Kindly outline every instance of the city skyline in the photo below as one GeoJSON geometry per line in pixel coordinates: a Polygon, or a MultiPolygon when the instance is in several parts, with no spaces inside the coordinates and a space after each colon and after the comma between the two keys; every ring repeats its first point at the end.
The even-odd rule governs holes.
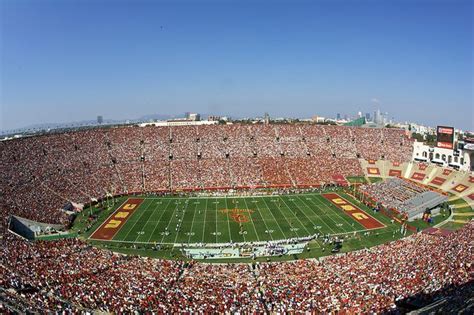
{"type": "Polygon", "coordinates": [[[38,2],[5,0],[0,3],[2,45],[0,106],[0,130],[10,130],[37,124],[80,121],[102,115],[107,119],[131,119],[153,113],[175,115],[188,111],[240,117],[256,117],[268,111],[273,117],[310,117],[314,115],[333,117],[338,113],[373,113],[376,107],[395,116],[397,121],[411,121],[431,126],[448,125],[465,130],[474,130],[473,73],[473,6],[471,1],[424,1],[404,2],[342,1],[337,3],[300,1],[293,3],[287,1],[227,2],[203,1],[174,3],[166,1],[151,2],[147,1],[129,2],[125,1],[63,2],[51,0],[38,2]]]}

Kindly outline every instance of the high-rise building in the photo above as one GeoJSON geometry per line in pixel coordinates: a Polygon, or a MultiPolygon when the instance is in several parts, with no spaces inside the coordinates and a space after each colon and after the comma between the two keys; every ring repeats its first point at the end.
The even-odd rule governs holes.
{"type": "Polygon", "coordinates": [[[371,117],[370,113],[366,113],[365,116],[366,120],[369,121],[370,121],[371,117]]]}
{"type": "Polygon", "coordinates": [[[380,110],[381,109],[377,109],[374,113],[374,123],[379,124],[383,123],[382,122],[382,116],[380,110]]]}
{"type": "Polygon", "coordinates": [[[103,122],[103,116],[99,115],[98,117],[97,115],[97,122],[98,124],[102,124],[103,122]]]}
{"type": "Polygon", "coordinates": [[[270,117],[268,113],[266,112],[264,115],[264,122],[265,124],[269,124],[270,120],[270,117]]]}
{"type": "Polygon", "coordinates": [[[196,113],[188,113],[186,118],[189,120],[194,121],[200,121],[200,114],[196,113]]]}
{"type": "Polygon", "coordinates": [[[339,113],[337,113],[336,118],[337,120],[341,120],[341,114],[339,113]]]}

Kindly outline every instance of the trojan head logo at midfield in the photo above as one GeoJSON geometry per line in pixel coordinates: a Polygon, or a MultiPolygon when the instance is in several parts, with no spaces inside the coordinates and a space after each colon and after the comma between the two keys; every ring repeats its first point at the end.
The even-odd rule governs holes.
{"type": "Polygon", "coordinates": [[[235,222],[240,223],[246,223],[250,221],[250,214],[254,212],[253,210],[249,209],[224,209],[220,210],[221,213],[226,214],[235,222]]]}

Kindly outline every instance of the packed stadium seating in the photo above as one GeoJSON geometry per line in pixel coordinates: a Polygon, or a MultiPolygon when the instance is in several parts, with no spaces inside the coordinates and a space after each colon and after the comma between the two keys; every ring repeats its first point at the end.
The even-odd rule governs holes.
{"type": "MultiPolygon", "coordinates": [[[[90,310],[123,313],[134,311],[162,313],[167,312],[243,312],[336,312],[361,313],[398,311],[397,302],[420,293],[434,295],[442,288],[466,284],[474,279],[474,246],[474,223],[470,222],[461,230],[446,236],[417,233],[407,238],[368,249],[318,260],[303,260],[291,262],[242,264],[208,264],[124,256],[93,247],[78,239],[29,242],[6,232],[3,223],[0,232],[0,312],[6,311],[5,307],[18,312],[86,312],[90,310]]],[[[365,175],[360,161],[386,159],[406,167],[411,156],[411,141],[402,131],[393,129],[369,129],[301,124],[254,125],[237,124],[213,126],[162,127],[126,127],[78,131],[31,137],[0,142],[0,208],[3,221],[11,214],[43,222],[56,223],[66,220],[60,209],[67,201],[83,204],[106,195],[133,192],[242,187],[293,187],[333,182],[334,176],[365,175]]]]}
{"type": "Polygon", "coordinates": [[[2,217],[12,214],[49,223],[58,223],[65,219],[58,209],[68,202],[84,204],[109,194],[114,195],[125,193],[176,190],[246,188],[265,187],[316,186],[334,182],[334,176],[364,175],[358,159],[389,158],[400,162],[409,161],[413,144],[401,129],[366,129],[347,127],[304,124],[232,124],[232,125],[161,127],[148,126],[144,127],[131,126],[115,128],[105,128],[30,137],[0,142],[0,163],[2,170],[0,177],[0,192],[2,196],[2,217]]]}
{"type": "Polygon", "coordinates": [[[9,308],[21,312],[40,310],[44,312],[75,312],[93,310],[122,313],[134,311],[163,313],[187,312],[219,313],[228,312],[314,312],[329,313],[333,312],[366,313],[397,312],[397,302],[421,293],[430,295],[432,300],[438,291],[450,286],[459,286],[474,280],[474,221],[461,230],[447,235],[434,235],[418,233],[404,239],[368,249],[318,260],[302,260],[291,262],[244,264],[206,264],[194,262],[171,261],[125,256],[94,248],[79,240],[40,241],[32,243],[7,234],[0,240],[2,251],[0,259],[0,297],[9,308]]]}

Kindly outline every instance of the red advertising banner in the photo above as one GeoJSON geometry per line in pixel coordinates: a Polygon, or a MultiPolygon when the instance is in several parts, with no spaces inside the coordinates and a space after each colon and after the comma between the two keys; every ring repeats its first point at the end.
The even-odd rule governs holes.
{"type": "Polygon", "coordinates": [[[420,180],[420,181],[424,179],[426,175],[426,174],[416,172],[414,173],[413,174],[411,178],[416,180],[420,180]]]}
{"type": "Polygon", "coordinates": [[[442,174],[446,176],[450,175],[452,172],[452,170],[448,169],[444,169],[442,174]]]}
{"type": "Polygon", "coordinates": [[[402,172],[400,171],[402,170],[398,170],[390,169],[389,172],[389,176],[396,177],[401,177],[402,172]]]}
{"type": "Polygon", "coordinates": [[[435,177],[431,182],[431,183],[439,186],[443,184],[446,180],[445,178],[437,177],[435,177]]]}

